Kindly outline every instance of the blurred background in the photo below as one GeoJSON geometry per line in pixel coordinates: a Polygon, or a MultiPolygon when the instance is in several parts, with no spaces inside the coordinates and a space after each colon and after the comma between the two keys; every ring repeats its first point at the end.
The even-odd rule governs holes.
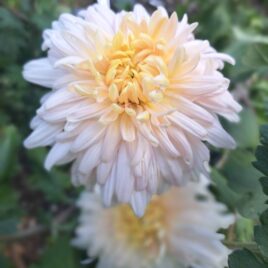
{"type": "MultiPolygon", "coordinates": [[[[29,122],[39,104],[39,99],[47,90],[25,82],[21,75],[23,64],[29,60],[41,56],[42,31],[63,12],[75,13],[93,2],[84,0],[1,0],[0,5],[0,268],[74,268],[85,267],[81,262],[87,255],[69,246],[77,220],[78,212],[73,205],[82,189],[75,189],[70,183],[68,167],[54,168],[52,172],[46,172],[42,166],[47,151],[45,149],[25,150],[22,145],[22,141],[30,133],[29,122]]],[[[237,213],[238,222],[228,230],[226,244],[232,247],[246,247],[254,253],[254,225],[259,224],[259,216],[267,207],[264,200],[268,200],[258,179],[263,175],[250,164],[255,160],[255,151],[259,141],[259,126],[267,121],[268,93],[268,0],[184,0],[150,1],[116,0],[111,2],[114,10],[129,9],[137,2],[143,3],[151,13],[159,4],[165,6],[169,12],[176,11],[180,18],[184,13],[188,13],[190,22],[200,22],[195,35],[201,39],[208,39],[219,51],[231,54],[238,61],[235,67],[227,66],[224,71],[226,76],[232,80],[231,89],[235,97],[244,107],[241,117],[241,122],[237,125],[223,124],[238,142],[238,148],[231,152],[212,149],[211,161],[214,184],[211,188],[217,199],[227,204],[230,210],[237,213]]],[[[266,250],[268,256],[267,234],[266,250]]],[[[95,267],[93,263],[86,267],[95,267]]]]}

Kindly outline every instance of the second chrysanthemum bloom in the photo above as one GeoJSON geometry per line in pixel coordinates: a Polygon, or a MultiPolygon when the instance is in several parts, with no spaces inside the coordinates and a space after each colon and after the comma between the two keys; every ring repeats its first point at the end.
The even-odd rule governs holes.
{"type": "Polygon", "coordinates": [[[217,233],[218,229],[228,227],[234,220],[233,215],[226,213],[226,207],[216,201],[206,188],[206,183],[202,181],[201,183],[190,183],[186,186],[172,189],[164,194],[153,198],[142,218],[137,218],[127,205],[120,205],[107,209],[103,209],[98,193],[83,193],[79,201],[79,206],[82,210],[79,224],[73,244],[87,250],[88,257],[99,257],[97,268],[208,268],[223,268],[227,266],[228,255],[230,251],[221,242],[225,235],[217,233]]]}
{"type": "Polygon", "coordinates": [[[204,141],[218,147],[233,148],[236,144],[220,125],[217,114],[237,122],[240,105],[236,103],[228,91],[229,81],[218,71],[224,67],[224,61],[234,64],[233,59],[227,55],[216,52],[207,41],[196,40],[192,32],[198,24],[189,24],[185,15],[180,22],[174,12],[170,18],[164,9],[160,8],[150,16],[141,5],[136,5],[133,12],[121,12],[116,14],[107,6],[96,4],[83,11],[77,16],[66,14],[62,15],[59,20],[53,23],[52,29],[44,31],[43,49],[48,51],[48,57],[29,62],[24,69],[24,76],[28,81],[54,89],[42,98],[41,106],[31,124],[34,131],[25,142],[26,147],[53,146],[47,157],[45,165],[49,170],[54,164],[63,164],[74,161],[72,168],[72,180],[74,184],[92,185],[97,182],[101,187],[103,199],[106,205],[110,205],[115,195],[119,202],[130,202],[138,215],[142,215],[147,203],[153,194],[158,192],[163,182],[179,186],[201,172],[205,173],[204,163],[209,161],[209,152],[204,141]]]}

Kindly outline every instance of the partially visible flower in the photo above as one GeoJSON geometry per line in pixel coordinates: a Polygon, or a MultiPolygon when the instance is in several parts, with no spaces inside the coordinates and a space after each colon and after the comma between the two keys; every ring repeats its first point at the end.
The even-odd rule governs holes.
{"type": "Polygon", "coordinates": [[[216,202],[203,183],[189,183],[186,187],[174,188],[162,195],[153,197],[147,208],[145,215],[141,218],[137,218],[131,209],[125,204],[106,209],[103,208],[99,195],[95,193],[83,192],[78,204],[82,211],[79,225],[76,231],[76,237],[73,241],[74,245],[86,250],[89,257],[99,257],[98,268],[177,268],[181,267],[186,268],[190,267],[201,268],[224,268],[227,263],[227,257],[230,251],[220,242],[225,236],[216,232],[220,228],[226,228],[233,222],[234,217],[226,212],[226,206],[216,202]]]}
{"type": "Polygon", "coordinates": [[[141,5],[135,5],[133,12],[122,12],[115,14],[103,0],[102,5],[96,4],[80,12],[79,17],[64,13],[44,34],[43,49],[48,51],[47,57],[31,61],[25,65],[23,75],[28,81],[53,89],[41,99],[41,106],[37,111],[37,115],[31,122],[32,133],[25,141],[25,147],[52,146],[45,162],[45,167],[50,170],[54,164],[60,165],[73,161],[72,170],[72,180],[75,185],[100,185],[105,205],[111,205],[114,195],[119,202],[130,202],[134,208],[139,203],[137,214],[142,215],[151,196],[160,191],[162,181],[175,186],[183,184],[201,172],[205,173],[204,163],[209,161],[209,151],[203,141],[218,147],[234,148],[235,142],[221,126],[217,114],[233,121],[238,121],[238,112],[241,108],[228,91],[229,81],[220,73],[225,61],[233,64],[234,60],[228,55],[216,52],[207,41],[195,39],[193,32],[198,23],[189,24],[186,15],[179,21],[175,12],[170,18],[164,9],[160,8],[150,16],[141,5]]]}

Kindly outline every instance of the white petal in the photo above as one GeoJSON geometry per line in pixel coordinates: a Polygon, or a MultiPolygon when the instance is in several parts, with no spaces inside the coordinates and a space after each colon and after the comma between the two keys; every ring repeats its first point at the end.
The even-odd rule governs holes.
{"type": "Polygon", "coordinates": [[[60,125],[53,125],[42,122],[30,135],[24,142],[24,146],[27,148],[33,148],[41,146],[46,146],[52,144],[55,140],[56,135],[62,131],[62,126],[60,125]]]}
{"type": "Polygon", "coordinates": [[[146,139],[154,146],[156,146],[160,143],[159,142],[155,136],[152,132],[150,125],[145,123],[137,123],[137,125],[136,125],[140,132],[145,138],[146,139]]]}
{"type": "Polygon", "coordinates": [[[135,128],[132,121],[131,117],[126,114],[121,115],[120,126],[121,133],[123,140],[128,141],[126,142],[131,142],[135,140],[135,128]]]}
{"type": "Polygon", "coordinates": [[[161,128],[154,128],[155,135],[156,135],[160,143],[161,148],[173,157],[179,157],[180,155],[180,154],[176,148],[174,146],[170,140],[165,129],[161,128]]]}
{"type": "Polygon", "coordinates": [[[179,129],[173,126],[171,126],[168,130],[169,135],[170,135],[174,142],[174,145],[176,148],[178,150],[185,161],[186,163],[191,164],[193,160],[193,152],[190,144],[187,138],[183,132],[179,129]]]}
{"type": "Polygon", "coordinates": [[[168,116],[169,120],[177,126],[182,128],[187,131],[193,135],[203,139],[205,138],[207,134],[207,130],[202,126],[195,121],[183,114],[178,112],[174,112],[173,114],[168,116]]]}
{"type": "Polygon", "coordinates": [[[107,180],[112,168],[113,164],[113,162],[111,161],[107,163],[100,163],[97,168],[97,182],[100,184],[104,184],[107,180]]]}
{"type": "Polygon", "coordinates": [[[150,17],[148,13],[145,8],[141,5],[140,4],[136,4],[134,7],[133,13],[135,17],[137,22],[139,23],[143,20],[145,20],[147,23],[150,17]]]}
{"type": "Polygon", "coordinates": [[[172,175],[173,181],[174,184],[180,186],[184,183],[184,180],[182,168],[180,163],[179,159],[177,159],[167,158],[166,160],[170,171],[172,175]]]}
{"type": "Polygon", "coordinates": [[[211,114],[211,113],[206,110],[202,107],[198,105],[192,101],[188,100],[188,99],[178,95],[176,96],[172,96],[175,97],[178,101],[177,105],[178,107],[178,111],[179,111],[192,118],[197,119],[202,122],[203,121],[206,123],[212,124],[214,120],[214,118],[211,114]]]}
{"type": "Polygon", "coordinates": [[[136,137],[135,142],[129,143],[127,143],[129,153],[129,157],[131,160],[131,165],[135,166],[136,165],[140,162],[142,158],[147,147],[147,143],[144,137],[142,137],[138,132],[136,137]]]}
{"type": "MultiPolygon", "coordinates": [[[[139,175],[141,176],[136,175],[135,180],[135,190],[138,191],[142,191],[146,189],[148,182],[148,180],[146,176],[139,175]]],[[[133,169],[137,169],[140,168],[140,164],[138,165],[133,169]]],[[[136,173],[143,173],[141,172],[140,172],[136,170],[136,173]]]]}
{"type": "Polygon", "coordinates": [[[109,0],[101,0],[104,5],[97,5],[89,6],[87,10],[82,14],[85,18],[85,20],[96,25],[96,26],[104,31],[109,34],[113,34],[114,32],[113,25],[113,21],[115,18],[115,16],[111,9],[105,6],[108,1],[109,0]]]}
{"type": "Polygon", "coordinates": [[[101,116],[104,113],[109,110],[105,104],[93,103],[95,104],[87,103],[83,103],[86,104],[79,108],[77,111],[67,116],[67,120],[71,122],[78,122],[83,120],[87,120],[101,116]]]}
{"type": "Polygon", "coordinates": [[[180,90],[180,92],[187,96],[201,97],[203,98],[209,96],[211,96],[222,93],[228,88],[230,81],[227,79],[221,77],[213,76],[206,76],[202,75],[204,76],[194,76],[196,77],[189,76],[185,78],[181,79],[177,81],[174,80],[170,87],[172,89],[180,90]]]}
{"type": "Polygon", "coordinates": [[[84,58],[76,56],[69,56],[62,58],[58,60],[54,63],[54,67],[56,68],[58,67],[62,67],[74,65],[81,63],[83,60],[84,62],[84,58]]]}
{"type": "Polygon", "coordinates": [[[79,171],[82,173],[87,174],[91,174],[92,170],[97,166],[100,161],[101,147],[101,145],[97,143],[88,149],[87,150],[81,160],[79,167],[79,171]]]}
{"type": "Polygon", "coordinates": [[[112,170],[109,177],[106,182],[102,189],[103,201],[105,205],[106,206],[110,206],[112,201],[112,199],[114,192],[116,180],[116,164],[117,163],[113,164],[112,170]]]}
{"type": "Polygon", "coordinates": [[[147,204],[149,200],[148,196],[147,195],[146,191],[141,191],[143,192],[133,192],[133,193],[131,197],[131,205],[135,213],[138,217],[142,217],[144,215],[147,204]]]}
{"type": "Polygon", "coordinates": [[[119,144],[121,140],[121,136],[120,134],[118,121],[116,121],[108,126],[106,132],[105,136],[103,140],[103,145],[101,158],[103,162],[110,162],[117,153],[117,151],[119,144]]]}
{"type": "Polygon", "coordinates": [[[80,164],[80,159],[78,159],[72,164],[71,171],[71,177],[73,185],[76,186],[85,185],[86,179],[87,176],[85,174],[81,174],[78,169],[78,168],[80,164]]]}
{"type": "Polygon", "coordinates": [[[103,115],[99,118],[99,122],[105,125],[109,124],[113,122],[118,118],[119,114],[116,112],[112,110],[107,110],[107,112],[103,113],[103,115]]]}
{"type": "Polygon", "coordinates": [[[131,171],[130,162],[127,152],[125,144],[121,144],[118,154],[117,164],[116,171],[116,191],[117,197],[120,202],[128,202],[130,199],[133,189],[134,183],[134,179],[133,175],[131,171]]]}
{"type": "Polygon", "coordinates": [[[24,65],[23,74],[24,79],[32,83],[40,85],[45,87],[52,88],[54,83],[57,78],[61,76],[62,72],[53,68],[49,62],[47,58],[40,58],[42,59],[33,60],[29,62],[24,65]]]}
{"type": "Polygon", "coordinates": [[[215,118],[215,120],[213,126],[208,129],[208,136],[206,139],[208,142],[214,146],[222,148],[234,149],[236,147],[236,143],[234,139],[223,129],[218,120],[218,119],[215,118]]]}
{"type": "Polygon", "coordinates": [[[196,175],[199,179],[200,173],[206,174],[208,178],[209,176],[208,171],[206,167],[206,165],[209,161],[210,157],[210,153],[206,145],[201,141],[195,137],[193,136],[188,136],[189,141],[192,147],[192,149],[194,153],[193,172],[197,174],[196,175]]]}
{"type": "Polygon", "coordinates": [[[99,4],[105,7],[109,8],[110,6],[110,0],[98,0],[98,4],[99,4]]]}
{"type": "Polygon", "coordinates": [[[198,263],[202,262],[203,267],[206,267],[209,263],[209,265],[213,264],[213,267],[217,267],[216,259],[217,261],[217,256],[203,245],[198,244],[195,240],[193,241],[186,239],[181,238],[179,239],[175,238],[171,239],[173,240],[172,242],[175,248],[177,248],[177,252],[180,252],[180,254],[184,253],[185,255],[189,255],[188,251],[192,253],[190,254],[195,256],[194,257],[189,264],[194,264],[198,265],[198,263]]]}
{"type": "Polygon", "coordinates": [[[63,90],[59,90],[50,95],[44,104],[44,107],[46,110],[54,108],[58,106],[58,105],[75,102],[78,98],[79,99],[81,98],[72,92],[65,89],[61,89],[63,90]]]}
{"type": "Polygon", "coordinates": [[[34,116],[30,123],[30,128],[33,129],[37,128],[41,123],[42,125],[42,122],[45,122],[37,115],[35,116],[34,116]]]}
{"type": "Polygon", "coordinates": [[[46,111],[44,106],[42,106],[37,110],[37,114],[43,119],[49,123],[56,123],[65,122],[68,115],[73,113],[77,111],[81,105],[81,103],[79,102],[75,102],[71,104],[60,105],[53,109],[47,110],[46,111]]]}
{"type": "Polygon", "coordinates": [[[61,160],[69,153],[70,147],[70,143],[56,143],[52,148],[48,154],[45,161],[45,167],[48,171],[49,170],[56,164],[61,160]]]}
{"type": "Polygon", "coordinates": [[[148,191],[153,194],[157,193],[158,188],[159,176],[159,167],[157,166],[157,162],[153,154],[153,152],[150,153],[152,153],[151,158],[151,160],[148,166],[147,176],[148,178],[148,191]]]}
{"type": "Polygon", "coordinates": [[[103,135],[105,131],[106,127],[102,125],[97,123],[91,123],[83,130],[75,140],[72,145],[71,150],[73,152],[78,152],[83,150],[87,148],[100,140],[103,135]]]}

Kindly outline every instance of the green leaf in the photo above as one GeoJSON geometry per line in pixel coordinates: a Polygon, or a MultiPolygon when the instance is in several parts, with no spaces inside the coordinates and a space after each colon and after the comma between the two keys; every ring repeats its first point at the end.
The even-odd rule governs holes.
{"type": "Polygon", "coordinates": [[[254,168],[251,164],[254,159],[255,159],[254,154],[247,150],[237,149],[231,153],[223,168],[222,172],[228,180],[228,184],[230,188],[239,193],[243,193],[254,192],[256,188],[259,188],[259,184],[258,181],[262,174],[254,168]]]}
{"type": "Polygon", "coordinates": [[[233,29],[235,37],[238,39],[236,40],[242,41],[248,43],[257,43],[264,44],[268,45],[268,37],[263,35],[257,35],[253,33],[249,33],[244,31],[240,28],[238,27],[234,27],[233,29]]]}
{"type": "Polygon", "coordinates": [[[261,135],[261,139],[260,140],[263,145],[268,145],[268,125],[263,125],[262,127],[261,125],[260,131],[261,135]]]}
{"type": "Polygon", "coordinates": [[[38,190],[42,192],[47,200],[51,202],[67,202],[71,201],[67,194],[66,191],[71,190],[73,190],[73,186],[71,185],[69,175],[56,169],[49,173],[45,171],[37,172],[32,175],[29,179],[32,183],[32,187],[34,190],[38,190]],[[40,175],[44,173],[44,174],[45,175],[41,176],[40,175]]]}
{"type": "Polygon", "coordinates": [[[227,131],[231,134],[236,141],[238,146],[242,148],[254,148],[258,145],[259,141],[259,128],[256,115],[252,109],[248,108],[245,107],[240,114],[240,120],[239,124],[234,124],[226,123],[226,127],[227,131]]]}
{"type": "Polygon", "coordinates": [[[37,264],[31,266],[30,268],[77,268],[82,266],[78,265],[79,261],[79,260],[75,258],[75,252],[73,248],[72,248],[70,244],[70,240],[68,236],[63,236],[56,240],[57,241],[52,241],[48,246],[40,260],[37,264]]]}
{"type": "Polygon", "coordinates": [[[1,254],[0,255],[0,267],[3,268],[11,268],[12,267],[9,261],[6,257],[1,254]]]}
{"type": "Polygon", "coordinates": [[[31,166],[32,170],[37,171],[44,170],[44,161],[47,154],[47,152],[46,148],[35,148],[37,149],[27,150],[26,152],[30,162],[35,164],[31,166]]]}
{"type": "Polygon", "coordinates": [[[1,28],[8,28],[15,29],[19,31],[22,31],[23,29],[21,22],[16,18],[6,9],[2,7],[0,7],[0,16],[1,28]]]}
{"type": "Polygon", "coordinates": [[[264,211],[260,217],[260,219],[261,225],[258,225],[254,227],[254,237],[260,251],[266,260],[268,260],[268,209],[265,211],[264,211]]]}
{"type": "MultiPolygon", "coordinates": [[[[256,161],[252,164],[259,170],[266,175],[268,175],[268,125],[263,125],[260,130],[261,136],[261,141],[262,145],[258,146],[255,154],[256,156],[257,161],[256,161]]],[[[268,194],[268,179],[267,177],[263,177],[259,179],[263,189],[263,191],[267,196],[268,194]]]]}
{"type": "Polygon", "coordinates": [[[268,226],[268,210],[267,210],[263,212],[260,218],[260,220],[262,224],[263,225],[268,226]]]}
{"type": "Polygon", "coordinates": [[[245,31],[240,28],[234,27],[233,30],[234,36],[234,40],[226,50],[226,52],[232,55],[236,60],[237,64],[231,70],[230,75],[233,79],[231,80],[247,80],[251,75],[255,74],[261,74],[265,76],[268,71],[268,67],[267,65],[268,61],[267,57],[268,43],[267,44],[268,37],[264,35],[257,35],[254,33],[249,33],[245,31]]]}
{"type": "Polygon", "coordinates": [[[263,255],[264,256],[268,257],[268,226],[264,226],[260,225],[259,226],[255,226],[254,230],[254,234],[255,240],[257,243],[260,250],[263,255]]]}
{"type": "Polygon", "coordinates": [[[27,34],[20,20],[15,17],[11,12],[4,8],[0,6],[0,41],[1,39],[0,46],[0,51],[1,57],[0,66],[6,66],[7,63],[13,63],[17,58],[20,52],[20,49],[26,45],[26,41],[25,37],[27,34]]]}
{"type": "Polygon", "coordinates": [[[245,217],[253,219],[257,219],[263,211],[267,208],[267,204],[265,204],[266,198],[262,191],[261,187],[252,192],[250,192],[242,195],[241,199],[237,202],[237,208],[240,213],[245,217]]]}
{"type": "MultiPolygon", "coordinates": [[[[265,54],[264,53],[265,48],[262,46],[254,44],[250,46],[252,47],[250,48],[248,48],[244,56],[243,63],[247,66],[251,68],[258,68],[261,70],[264,68],[265,71],[267,67],[267,59],[265,54]]],[[[267,46],[268,48],[268,45],[266,45],[267,46]]]]}
{"type": "Polygon", "coordinates": [[[259,216],[267,207],[265,203],[266,197],[263,192],[262,188],[259,182],[259,178],[262,174],[254,168],[251,163],[254,159],[254,155],[250,151],[238,149],[238,150],[232,152],[229,157],[223,168],[222,173],[226,177],[228,181],[228,185],[232,190],[240,195],[240,197],[236,204],[239,211],[243,216],[248,218],[257,219],[259,216]]]}
{"type": "Polygon", "coordinates": [[[15,233],[17,229],[18,221],[17,219],[4,219],[6,220],[1,220],[0,223],[0,233],[1,237],[3,235],[7,235],[15,233]]]}
{"type": "MultiPolygon", "coordinates": [[[[260,251],[264,258],[268,260],[268,209],[261,214],[260,219],[261,225],[259,225],[255,226],[254,231],[254,237],[260,251]]],[[[261,142],[263,145],[258,146],[257,150],[256,151],[256,155],[257,161],[253,163],[255,167],[266,175],[268,175],[268,144],[267,146],[268,140],[268,130],[267,125],[261,127],[261,142]]],[[[263,188],[263,192],[268,195],[268,178],[264,177],[262,177],[261,179],[260,177],[260,182],[263,188]]]]}
{"type": "MultiPolygon", "coordinates": [[[[250,87],[250,95],[255,97],[251,98],[251,102],[258,116],[259,122],[263,124],[267,121],[267,116],[266,109],[267,105],[264,100],[268,101],[268,83],[267,79],[262,77],[258,75],[254,78],[257,80],[254,81],[250,87]]],[[[260,132],[263,131],[261,127],[260,132]]],[[[268,130],[265,130],[267,134],[268,130]]],[[[268,56],[268,51],[267,54],[268,56]]]]}
{"type": "Polygon", "coordinates": [[[17,216],[21,214],[21,211],[19,210],[18,203],[18,197],[17,192],[13,191],[15,190],[13,189],[7,185],[2,185],[0,188],[0,218],[9,217],[17,216]]]}
{"type": "Polygon", "coordinates": [[[4,128],[0,134],[0,181],[5,180],[11,177],[16,171],[17,166],[18,168],[17,159],[17,154],[19,143],[20,138],[19,140],[17,129],[13,126],[9,126],[5,128],[4,128]]]}
{"type": "Polygon", "coordinates": [[[263,191],[267,196],[268,194],[268,177],[262,177],[261,179],[260,177],[260,182],[262,186],[263,190],[263,191]]]}
{"type": "Polygon", "coordinates": [[[242,217],[238,217],[238,218],[236,221],[235,226],[236,240],[238,241],[245,242],[252,241],[254,235],[253,228],[255,223],[254,220],[249,219],[242,217]]]}
{"type": "Polygon", "coordinates": [[[212,186],[215,192],[215,194],[221,202],[225,203],[226,204],[230,207],[235,207],[235,205],[239,199],[240,197],[240,195],[235,192],[227,185],[227,181],[225,177],[215,169],[212,169],[211,176],[214,183],[212,186]]]}
{"type": "Polygon", "coordinates": [[[116,8],[116,9],[121,11],[122,10],[130,11],[133,7],[133,0],[114,0],[113,3],[113,4],[116,8]]]}
{"type": "Polygon", "coordinates": [[[244,249],[245,250],[237,250],[232,253],[229,257],[228,263],[229,267],[230,268],[267,268],[267,265],[260,261],[249,251],[244,249]]]}

